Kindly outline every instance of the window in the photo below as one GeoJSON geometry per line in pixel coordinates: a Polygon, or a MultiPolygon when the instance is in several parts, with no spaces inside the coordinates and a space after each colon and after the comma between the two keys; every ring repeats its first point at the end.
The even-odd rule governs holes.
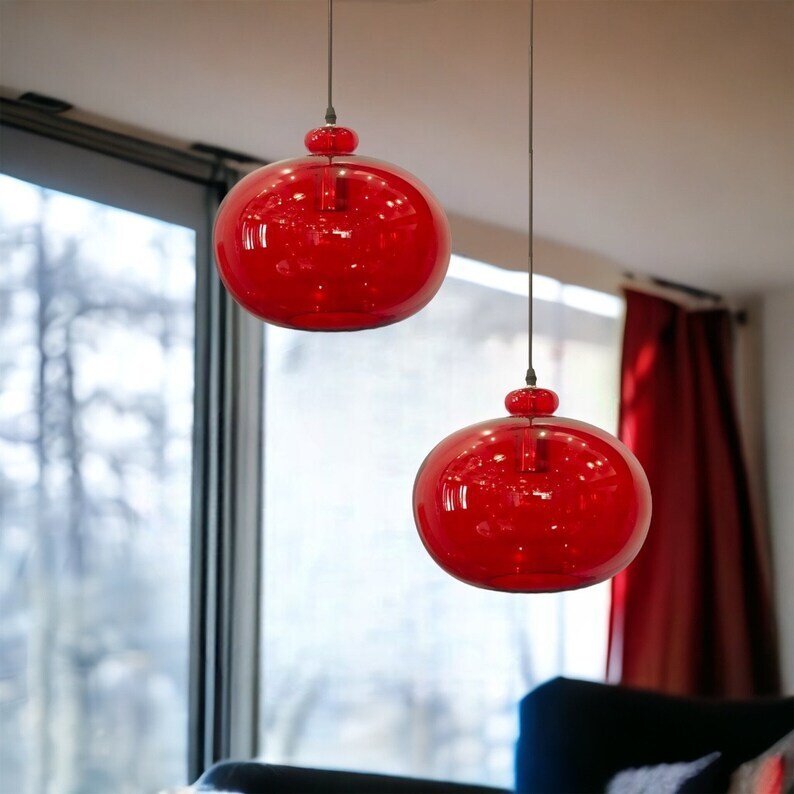
{"type": "MultiPolygon", "coordinates": [[[[208,209],[237,174],[209,157],[173,151],[38,114],[26,128],[53,134],[58,141],[3,126],[0,201],[0,770],[10,791],[150,792],[191,781],[216,759],[251,756],[259,746],[268,761],[511,784],[518,700],[537,683],[559,673],[599,679],[604,669],[608,586],[558,596],[518,597],[472,589],[444,575],[423,551],[410,514],[413,478],[426,453],[453,429],[503,413],[502,398],[519,383],[525,366],[526,276],[456,257],[438,297],[407,322],[360,334],[304,334],[261,324],[244,315],[224,294],[207,263],[208,209]],[[97,152],[67,145],[78,138],[97,152]]],[[[615,427],[620,300],[536,276],[536,365],[543,382],[559,392],[562,412],[607,428],[615,427]]],[[[29,112],[14,106],[14,124],[29,112]]]]}
{"type": "Polygon", "coordinates": [[[150,792],[187,780],[190,561],[191,439],[193,428],[194,306],[197,247],[205,217],[203,189],[92,153],[4,128],[4,175],[0,175],[0,472],[0,760],[3,792],[150,792]]]}
{"type": "MultiPolygon", "coordinates": [[[[526,366],[526,276],[453,256],[449,277],[432,303],[415,317],[396,325],[362,334],[317,335],[266,326],[264,453],[264,573],[261,734],[263,755],[269,762],[358,769],[500,785],[512,784],[518,700],[538,682],[559,674],[598,679],[604,675],[609,584],[567,594],[526,597],[476,590],[447,577],[425,554],[414,527],[411,509],[412,480],[426,453],[447,434],[468,424],[503,414],[504,394],[519,385],[526,366]]],[[[615,297],[535,276],[536,368],[543,382],[561,395],[560,412],[610,429],[616,426],[620,300],[615,297]]]]}

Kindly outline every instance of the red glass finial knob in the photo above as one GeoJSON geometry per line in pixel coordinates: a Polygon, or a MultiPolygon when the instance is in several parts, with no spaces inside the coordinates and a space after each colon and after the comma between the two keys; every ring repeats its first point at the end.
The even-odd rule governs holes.
{"type": "Polygon", "coordinates": [[[509,414],[516,416],[546,416],[554,414],[559,406],[559,399],[555,392],[550,390],[536,387],[524,387],[510,392],[505,399],[505,406],[509,414]]]}
{"type": "Polygon", "coordinates": [[[331,156],[352,154],[356,149],[359,142],[358,136],[353,129],[331,125],[327,125],[309,131],[304,138],[305,147],[313,154],[331,156]]]}

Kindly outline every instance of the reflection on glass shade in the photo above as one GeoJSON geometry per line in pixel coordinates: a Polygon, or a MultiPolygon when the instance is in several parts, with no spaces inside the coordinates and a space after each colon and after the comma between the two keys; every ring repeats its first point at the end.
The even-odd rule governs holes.
{"type": "Polygon", "coordinates": [[[267,165],[247,176],[231,190],[218,211],[213,237],[220,276],[235,299],[251,313],[270,323],[303,330],[340,331],[378,327],[402,320],[420,310],[432,299],[444,279],[450,258],[450,234],[444,211],[428,189],[410,174],[388,163],[352,155],[359,140],[351,129],[329,126],[310,131],[305,138],[308,156],[267,165]]]}
{"type": "Polygon", "coordinates": [[[431,556],[446,572],[473,586],[512,592],[549,592],[587,587],[612,577],[630,563],[644,542],[651,517],[651,495],[646,475],[636,458],[618,439],[587,423],[551,416],[559,403],[555,394],[545,389],[525,388],[509,393],[505,402],[511,416],[469,426],[447,437],[430,452],[417,475],[414,490],[414,514],[420,537],[431,556]]]}

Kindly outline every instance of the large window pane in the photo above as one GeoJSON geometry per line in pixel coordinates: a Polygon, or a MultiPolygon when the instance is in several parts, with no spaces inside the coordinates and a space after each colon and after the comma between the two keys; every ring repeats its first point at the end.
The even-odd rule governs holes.
{"type": "MultiPolygon", "coordinates": [[[[265,508],[262,736],[264,755],[271,762],[359,769],[506,785],[512,784],[518,701],[534,684],[558,674],[600,679],[605,663],[608,584],[565,595],[517,596],[477,590],[446,576],[427,556],[414,528],[410,500],[414,476],[426,453],[447,434],[465,425],[504,414],[503,397],[520,384],[526,367],[526,277],[453,256],[450,275],[436,299],[418,315],[402,323],[362,334],[314,335],[272,327],[266,329],[265,508]]],[[[536,276],[536,367],[542,382],[560,393],[561,412],[614,430],[616,415],[620,300],[536,276]]]]}
{"type": "Polygon", "coordinates": [[[193,230],[0,175],[0,539],[0,790],[11,792],[128,792],[137,794],[184,781],[186,775],[190,488],[192,415],[194,298],[196,236],[193,230]]]}

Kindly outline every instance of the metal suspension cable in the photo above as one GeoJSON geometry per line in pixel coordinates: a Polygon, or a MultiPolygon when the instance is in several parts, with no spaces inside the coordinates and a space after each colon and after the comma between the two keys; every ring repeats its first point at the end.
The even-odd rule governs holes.
{"type": "Polygon", "coordinates": [[[326,124],[332,125],[336,123],[337,118],[335,110],[333,106],[332,89],[333,67],[333,0],[327,0],[327,107],[325,117],[326,124]]]}
{"type": "Polygon", "coordinates": [[[525,379],[528,386],[536,386],[537,379],[533,364],[533,276],[534,268],[533,245],[534,228],[533,209],[533,181],[534,171],[533,148],[533,109],[534,93],[533,89],[534,67],[533,49],[534,37],[534,0],[529,0],[530,29],[529,34],[529,58],[528,137],[528,309],[527,313],[528,325],[528,368],[525,379]]]}

